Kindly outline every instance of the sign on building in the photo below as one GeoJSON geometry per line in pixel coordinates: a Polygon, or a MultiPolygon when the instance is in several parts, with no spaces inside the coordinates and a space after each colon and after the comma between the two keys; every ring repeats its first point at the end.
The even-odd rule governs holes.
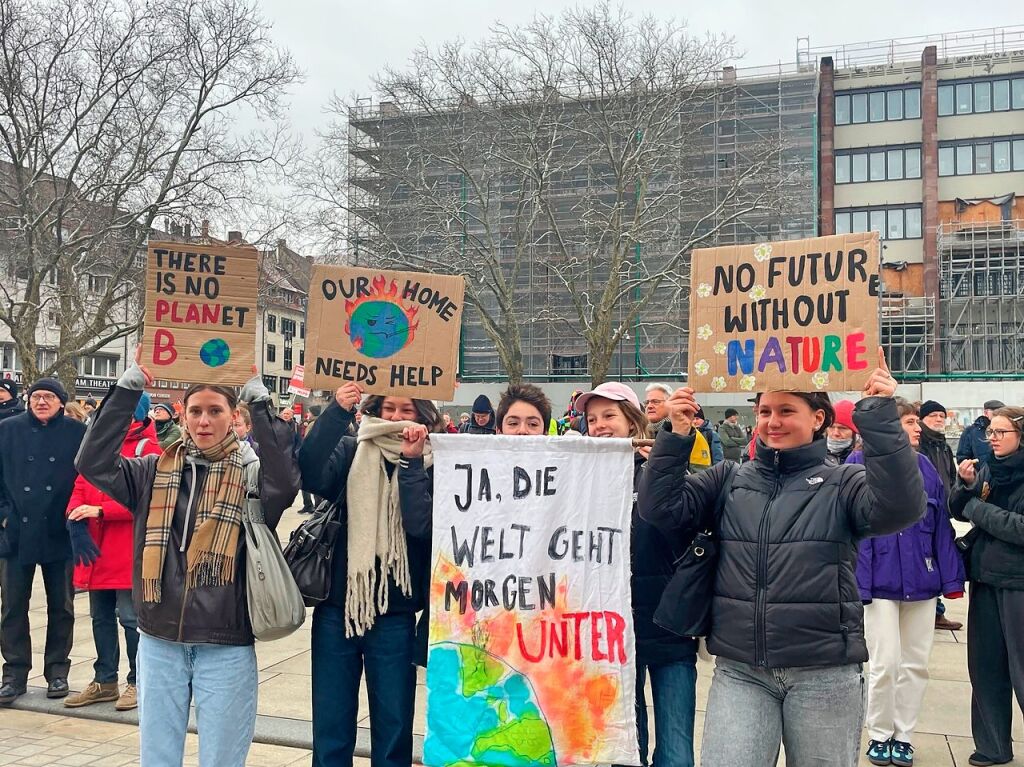
{"type": "Polygon", "coordinates": [[[146,291],[146,309],[143,354],[145,363],[155,378],[180,382],[197,382],[233,385],[242,384],[250,378],[255,358],[258,278],[258,253],[253,247],[151,242],[149,246],[146,291]]]}
{"type": "Polygon", "coordinates": [[[825,237],[694,250],[692,254],[689,345],[689,385],[697,391],[731,392],[860,390],[868,371],[875,366],[879,336],[878,296],[880,257],[878,232],[829,236],[825,237]]]}
{"type": "Polygon", "coordinates": [[[630,592],[630,530],[633,487],[633,453],[629,440],[568,440],[556,437],[430,435],[434,451],[433,536],[424,764],[436,767],[455,765],[512,765],[639,764],[635,709],[635,651],[630,592]]]}
{"type": "Polygon", "coordinates": [[[312,270],[307,325],[305,387],[312,389],[333,389],[348,380],[362,384],[368,393],[381,393],[424,399],[451,400],[454,396],[465,283],[462,277],[422,273],[317,265],[312,270]]]}

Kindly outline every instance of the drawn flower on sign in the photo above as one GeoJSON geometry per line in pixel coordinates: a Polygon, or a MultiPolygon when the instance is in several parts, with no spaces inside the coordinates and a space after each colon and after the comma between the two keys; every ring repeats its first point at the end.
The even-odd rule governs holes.
{"type": "Polygon", "coordinates": [[[722,391],[726,386],[726,382],[724,377],[719,376],[712,379],[711,384],[711,388],[715,391],[722,391]]]}
{"type": "Polygon", "coordinates": [[[772,245],[768,243],[758,244],[754,249],[754,257],[759,262],[763,262],[771,256],[772,250],[772,245]]]}
{"type": "Polygon", "coordinates": [[[701,359],[695,363],[694,367],[697,374],[703,376],[708,374],[710,370],[710,366],[706,359],[701,359]]]}
{"type": "Polygon", "coordinates": [[[763,285],[757,284],[749,291],[748,295],[751,300],[755,301],[763,299],[766,295],[766,290],[763,285]]]}
{"type": "Polygon", "coordinates": [[[723,355],[726,353],[727,347],[724,342],[719,342],[714,345],[713,350],[716,355],[723,355]]]}
{"type": "Polygon", "coordinates": [[[698,286],[696,290],[697,295],[701,298],[706,298],[710,296],[712,292],[712,286],[705,282],[701,282],[698,286]]]}
{"type": "Polygon", "coordinates": [[[710,324],[705,324],[697,328],[697,337],[701,340],[706,340],[710,338],[713,334],[710,324]]]}
{"type": "Polygon", "coordinates": [[[819,371],[814,373],[811,379],[817,390],[821,390],[829,385],[829,374],[825,372],[819,371]]]}
{"type": "Polygon", "coordinates": [[[755,386],[756,382],[755,376],[751,375],[746,375],[741,378],[739,385],[741,389],[745,391],[753,391],[755,386]]]}

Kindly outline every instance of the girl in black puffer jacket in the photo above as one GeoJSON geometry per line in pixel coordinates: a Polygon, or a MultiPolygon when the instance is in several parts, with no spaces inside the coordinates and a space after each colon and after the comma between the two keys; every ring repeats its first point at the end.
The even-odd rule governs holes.
{"type": "Polygon", "coordinates": [[[738,467],[727,462],[690,476],[686,471],[693,442],[692,415],[698,410],[691,388],[679,389],[669,401],[670,422],[660,432],[639,486],[639,515],[674,537],[690,535],[709,524],[719,539],[719,555],[713,595],[709,650],[718,657],[706,714],[702,763],[757,767],[775,762],[784,740],[789,764],[852,767],[858,763],[865,690],[862,665],[867,659],[862,608],[855,575],[859,539],[895,532],[917,521],[927,508],[915,454],[902,428],[892,397],[896,387],[879,350],[880,366],[870,375],[853,417],[864,444],[865,467],[827,465],[825,433],[835,414],[825,393],[769,392],[757,398],[757,453],[754,461],[738,467]],[[719,518],[712,518],[730,474],[733,478],[719,518]]]}
{"type": "Polygon", "coordinates": [[[950,510],[954,518],[973,523],[972,544],[966,556],[969,565],[970,597],[968,620],[968,665],[973,690],[972,707],[972,730],[976,751],[969,759],[970,764],[981,766],[1006,763],[1012,760],[1011,723],[1012,715],[1011,688],[1024,711],[1024,639],[1020,633],[1024,622],[1024,453],[1022,449],[1023,407],[1005,407],[995,411],[986,433],[993,452],[979,468],[975,459],[965,459],[958,467],[959,479],[950,497],[950,510]]]}

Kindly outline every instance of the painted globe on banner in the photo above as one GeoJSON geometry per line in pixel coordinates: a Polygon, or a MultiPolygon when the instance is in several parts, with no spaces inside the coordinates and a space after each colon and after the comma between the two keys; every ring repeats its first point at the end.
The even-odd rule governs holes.
{"type": "Polygon", "coordinates": [[[200,360],[209,367],[219,367],[227,363],[230,358],[230,347],[223,339],[217,338],[206,341],[201,347],[199,352],[200,360]]]}

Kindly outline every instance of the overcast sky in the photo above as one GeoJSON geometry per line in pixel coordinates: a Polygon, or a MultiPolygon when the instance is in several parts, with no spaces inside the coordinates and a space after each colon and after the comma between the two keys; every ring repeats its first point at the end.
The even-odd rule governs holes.
{"type": "MultiPolygon", "coordinates": [[[[274,24],[274,37],[291,51],[307,78],[292,96],[294,126],[305,132],[324,121],[321,109],[332,93],[372,95],[371,76],[387,64],[401,65],[421,40],[432,46],[458,37],[471,42],[485,36],[496,19],[510,24],[527,23],[538,10],[550,14],[581,3],[556,0],[538,3],[527,0],[319,0],[258,0],[267,18],[274,24]]],[[[745,55],[739,66],[756,66],[795,61],[797,37],[809,37],[812,48],[843,44],[1001,26],[1021,22],[1021,18],[1012,18],[1014,3],[974,3],[961,0],[862,0],[846,3],[815,2],[791,0],[708,0],[688,3],[668,0],[629,0],[623,4],[638,16],[649,12],[659,17],[685,20],[693,32],[709,31],[732,34],[745,55]]]]}

